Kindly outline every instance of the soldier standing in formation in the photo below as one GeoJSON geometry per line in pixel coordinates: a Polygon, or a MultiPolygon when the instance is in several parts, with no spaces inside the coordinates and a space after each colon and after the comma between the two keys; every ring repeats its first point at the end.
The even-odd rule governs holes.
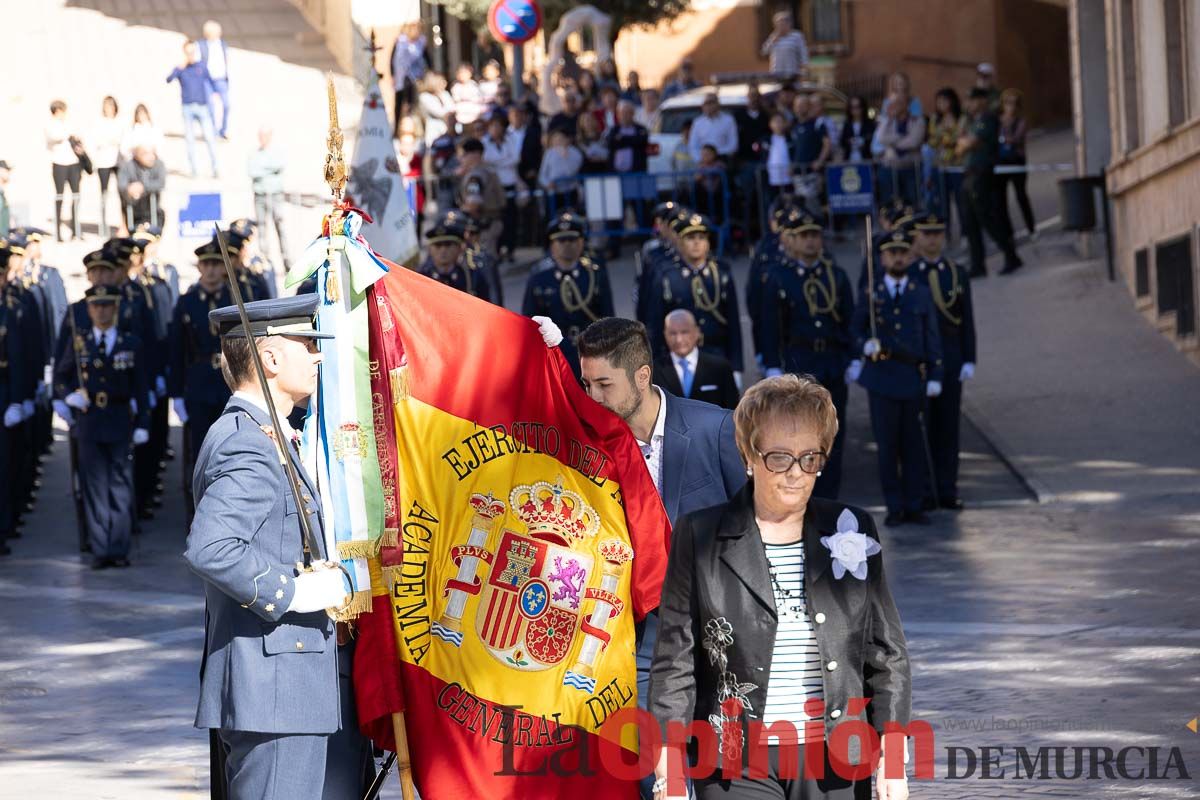
{"type": "Polygon", "coordinates": [[[853,361],[847,377],[858,380],[868,392],[872,427],[877,445],[879,472],[887,509],[885,524],[891,526],[907,522],[925,525],[930,522],[922,507],[928,469],[926,443],[923,432],[926,398],[941,395],[944,372],[937,314],[928,288],[917,284],[908,275],[910,242],[906,233],[896,229],[881,245],[884,274],[867,288],[856,309],[853,328],[858,348],[867,361],[853,361]]]}
{"type": "Polygon", "coordinates": [[[797,207],[787,211],[780,223],[779,253],[768,260],[764,275],[766,279],[760,302],[761,319],[759,323],[762,362],[767,378],[787,372],[810,375],[830,391],[837,412],[839,427],[826,463],[815,483],[814,494],[836,500],[840,491],[848,395],[847,370],[855,351],[852,325],[855,306],[849,277],[824,253],[823,232],[820,220],[797,207]]]}
{"type": "Polygon", "coordinates": [[[485,272],[470,267],[463,256],[464,246],[464,233],[461,224],[443,218],[427,234],[428,255],[418,269],[420,273],[439,282],[490,302],[492,294],[490,281],[485,272]]]}
{"type": "Polygon", "coordinates": [[[17,230],[9,233],[0,256],[5,274],[4,295],[22,310],[17,320],[21,327],[21,339],[26,351],[22,362],[20,419],[12,425],[9,438],[11,464],[13,468],[9,484],[0,490],[8,492],[11,505],[17,518],[16,529],[20,528],[22,516],[32,510],[34,495],[40,484],[39,446],[34,421],[38,398],[46,396],[45,373],[52,343],[46,316],[49,306],[43,287],[25,280],[25,258],[28,239],[24,232],[17,230]]]}
{"type": "Polygon", "coordinates": [[[259,252],[257,234],[257,224],[250,219],[242,218],[230,223],[227,233],[228,241],[234,263],[250,285],[253,298],[264,299],[278,297],[277,279],[273,265],[259,252]]]}
{"type": "Polygon", "coordinates": [[[963,505],[958,493],[959,439],[963,383],[974,376],[976,357],[976,343],[970,280],[967,271],[945,255],[945,222],[934,213],[918,216],[914,223],[916,259],[909,268],[909,279],[928,288],[936,310],[943,355],[944,377],[941,394],[930,399],[927,431],[933,463],[936,494],[925,497],[925,507],[930,510],[935,506],[956,511],[961,510],[963,505]]]}
{"type": "Polygon", "coordinates": [[[664,337],[665,318],[671,311],[681,308],[691,311],[703,335],[702,350],[724,357],[732,365],[740,388],[743,363],[738,296],[729,265],[711,254],[711,240],[714,230],[706,217],[694,213],[675,221],[675,232],[679,241],[679,259],[661,263],[652,282],[646,309],[646,327],[651,338],[653,354],[660,356],[668,352],[664,337]]]}
{"type": "Polygon", "coordinates": [[[547,231],[550,253],[533,266],[527,283],[522,308],[523,315],[549,317],[565,335],[560,347],[577,377],[580,373],[578,352],[574,342],[584,328],[597,320],[614,315],[612,294],[606,268],[583,255],[587,221],[570,210],[560,213],[550,224],[547,231]]]}
{"type": "Polygon", "coordinates": [[[674,233],[673,223],[682,209],[675,201],[667,201],[656,206],[652,213],[654,235],[643,244],[635,267],[636,276],[635,297],[635,316],[638,321],[647,324],[647,304],[656,280],[658,269],[665,263],[673,260],[678,257],[678,243],[674,233]]]}
{"type": "MultiPolygon", "coordinates": [[[[0,269],[0,406],[3,410],[3,423],[0,427],[0,487],[11,486],[15,470],[19,468],[13,443],[17,428],[24,419],[23,406],[27,389],[28,370],[24,363],[27,351],[23,341],[25,326],[22,319],[24,311],[16,297],[7,292],[7,271],[0,269]]],[[[7,539],[18,537],[18,511],[10,492],[5,488],[0,493],[0,556],[11,554],[7,539]]],[[[9,259],[7,244],[0,239],[0,265],[9,259]]]]}
{"type": "Polygon", "coordinates": [[[208,431],[223,411],[231,393],[221,373],[221,352],[219,332],[209,316],[214,311],[233,303],[219,242],[215,238],[196,249],[200,278],[176,303],[169,329],[167,391],[177,416],[183,425],[183,476],[185,503],[190,521],[193,510],[192,481],[195,458],[208,431]]]}
{"type": "Polygon", "coordinates": [[[94,569],[128,566],[134,502],[132,448],[148,442],[148,375],[142,342],[134,335],[117,329],[118,308],[124,297],[122,289],[102,285],[89,288],[86,297],[87,327],[76,332],[55,369],[56,412],[71,424],[78,442],[80,477],[83,493],[83,509],[94,569]]]}
{"type": "Polygon", "coordinates": [[[492,291],[488,299],[496,305],[503,306],[503,291],[500,270],[499,259],[482,247],[480,243],[480,223],[476,217],[459,209],[449,209],[443,217],[447,223],[460,228],[463,236],[463,259],[467,267],[474,272],[486,275],[492,291]]]}
{"type": "Polygon", "coordinates": [[[40,462],[48,454],[53,442],[51,398],[52,373],[57,336],[67,309],[68,303],[64,282],[57,268],[43,264],[41,260],[42,241],[49,233],[35,228],[27,227],[17,230],[26,240],[24,264],[21,283],[39,293],[39,307],[42,325],[45,360],[42,374],[38,379],[35,400],[35,411],[33,421],[35,456],[39,463],[36,469],[36,475],[39,479],[43,471],[40,462]]]}

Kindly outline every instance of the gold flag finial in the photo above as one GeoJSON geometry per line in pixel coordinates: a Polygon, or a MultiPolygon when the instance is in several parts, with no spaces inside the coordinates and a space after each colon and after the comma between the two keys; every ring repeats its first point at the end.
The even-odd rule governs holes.
{"type": "Polygon", "coordinates": [[[325,166],[325,180],[330,187],[335,204],[342,204],[347,175],[343,151],[343,138],[338,119],[336,92],[331,74],[327,74],[327,84],[329,111],[329,130],[327,140],[327,152],[325,166]]]}

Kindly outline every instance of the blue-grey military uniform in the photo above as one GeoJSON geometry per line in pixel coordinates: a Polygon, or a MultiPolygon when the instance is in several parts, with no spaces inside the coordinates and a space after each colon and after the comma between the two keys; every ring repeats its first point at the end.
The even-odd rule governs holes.
{"type": "Polygon", "coordinates": [[[646,325],[648,298],[657,281],[658,272],[664,264],[678,259],[678,254],[662,231],[672,224],[685,211],[676,201],[666,201],[654,207],[652,217],[656,233],[643,244],[636,262],[634,295],[635,319],[646,325]]]}
{"type": "MultiPolygon", "coordinates": [[[[612,292],[606,268],[583,255],[577,262],[568,266],[560,265],[552,256],[546,256],[534,265],[527,282],[522,307],[523,315],[549,317],[561,330],[563,337],[560,348],[576,375],[580,375],[579,355],[575,342],[582,331],[594,321],[615,315],[612,292]]],[[[567,210],[552,220],[547,233],[551,241],[562,238],[582,238],[586,230],[586,220],[567,210]]]]}
{"type": "MultiPolygon", "coordinates": [[[[21,327],[23,345],[26,349],[21,384],[23,419],[11,428],[9,439],[10,460],[13,468],[7,489],[12,507],[18,518],[32,509],[34,493],[37,485],[37,440],[33,418],[36,413],[38,386],[43,380],[50,342],[45,316],[48,307],[45,294],[41,287],[18,278],[8,280],[3,293],[23,309],[17,320],[21,327]]],[[[10,274],[13,268],[12,259],[24,257],[28,241],[24,232],[18,228],[9,233],[0,252],[0,266],[10,274]]]]}
{"type": "MultiPolygon", "coordinates": [[[[673,310],[684,309],[692,312],[703,335],[701,350],[721,356],[730,362],[736,373],[743,370],[741,327],[738,296],[730,265],[710,254],[702,265],[690,265],[683,259],[664,265],[658,270],[655,283],[648,297],[645,322],[655,358],[664,357],[670,353],[665,341],[664,326],[666,316],[673,310]]],[[[674,226],[680,237],[697,232],[713,233],[711,225],[702,215],[694,214],[674,226]]]]}
{"type": "MultiPolygon", "coordinates": [[[[41,263],[40,258],[33,258],[31,253],[27,253],[23,273],[20,277],[24,285],[37,287],[42,296],[41,309],[44,341],[47,345],[44,362],[52,368],[56,349],[57,336],[69,304],[63,279],[58,269],[41,263]]],[[[50,381],[44,374],[39,378],[34,421],[35,449],[39,456],[45,456],[53,443],[50,381]]],[[[43,241],[49,233],[35,228],[28,227],[20,229],[30,243],[43,241]]]]}
{"type": "MultiPolygon", "coordinates": [[[[839,427],[826,463],[814,487],[814,495],[836,500],[840,491],[848,396],[845,373],[855,351],[852,326],[855,306],[850,279],[825,253],[810,263],[788,257],[781,248],[768,262],[764,291],[759,299],[760,321],[758,326],[764,370],[811,375],[830,391],[837,412],[839,427]]],[[[809,213],[793,208],[781,223],[785,231],[822,231],[820,222],[809,213]]]]}
{"type": "MultiPolygon", "coordinates": [[[[877,443],[880,478],[889,515],[920,514],[928,467],[920,427],[920,415],[924,414],[926,382],[943,380],[944,371],[937,313],[927,287],[906,278],[898,297],[893,297],[881,275],[868,290],[874,292],[876,335],[882,348],[879,357],[865,360],[859,381],[868,391],[873,432],[877,443]]],[[[870,304],[865,292],[856,309],[853,328],[858,352],[871,336],[870,304]]],[[[882,248],[898,247],[907,250],[909,245],[906,233],[896,230],[882,248]]]]}
{"type": "MultiPolygon", "coordinates": [[[[231,800],[318,799],[324,795],[330,738],[344,726],[335,625],[325,612],[289,613],[298,574],[297,563],[306,560],[299,513],[309,518],[315,540],[308,550],[313,560],[326,559],[319,490],[301,461],[297,447],[283,445],[302,485],[301,509],[293,498],[267,410],[235,394],[202,443],[196,462],[193,489],[197,504],[184,555],[191,569],[203,579],[208,613],[205,662],[195,726],[217,730],[228,751],[227,780],[231,800]]],[[[314,317],[318,298],[308,295],[249,303],[246,309],[256,336],[266,332],[255,326],[314,317]]],[[[235,307],[215,310],[211,319],[227,336],[240,328],[235,307]]],[[[314,329],[289,335],[328,338],[314,329]]],[[[356,788],[343,791],[345,798],[359,796],[356,788]]]]}
{"type": "MultiPolygon", "coordinates": [[[[273,266],[261,254],[255,253],[244,265],[238,266],[238,271],[243,274],[252,287],[252,297],[245,297],[247,301],[254,299],[270,299],[278,296],[277,278],[273,266]]],[[[257,233],[258,227],[254,221],[247,218],[241,218],[230,223],[227,233],[231,256],[239,253],[257,233]]]]}
{"type": "MultiPolygon", "coordinates": [[[[930,398],[927,430],[937,486],[936,498],[942,507],[960,508],[958,483],[961,404],[963,387],[960,376],[963,363],[976,363],[976,336],[969,274],[967,270],[944,255],[933,262],[920,258],[909,267],[910,280],[929,289],[937,315],[943,358],[944,375],[942,392],[938,397],[930,398]]],[[[934,215],[927,215],[914,221],[917,230],[944,230],[944,222],[934,215]]]]}
{"type": "MultiPolygon", "coordinates": [[[[24,311],[14,297],[0,296],[0,412],[14,404],[22,404],[26,371],[24,363],[25,351],[22,341],[22,326],[19,318],[24,311]]],[[[0,555],[7,555],[10,551],[5,541],[15,535],[16,515],[9,493],[0,492],[0,555]]],[[[12,461],[11,444],[12,432],[10,428],[0,424],[0,486],[6,486],[10,484],[15,466],[12,461]]]]}
{"type": "MultiPolygon", "coordinates": [[[[134,335],[116,328],[111,345],[97,334],[90,321],[85,327],[78,327],[55,367],[55,395],[60,401],[81,388],[89,401],[86,410],[73,409],[73,432],[79,447],[79,470],[87,535],[96,566],[127,565],[133,521],[134,494],[131,447],[135,429],[148,430],[147,386],[148,376],[142,342],[134,335]]],[[[119,303],[122,291],[106,286],[96,286],[88,289],[86,303],[119,303]]]]}
{"type": "MultiPolygon", "coordinates": [[[[490,279],[486,272],[472,267],[467,261],[464,255],[460,255],[456,263],[447,272],[441,272],[435,267],[431,256],[427,257],[420,265],[417,271],[423,275],[446,285],[490,302],[493,297],[490,279]]],[[[464,233],[461,222],[442,218],[428,233],[426,240],[429,246],[446,242],[464,245],[464,233]]]]}

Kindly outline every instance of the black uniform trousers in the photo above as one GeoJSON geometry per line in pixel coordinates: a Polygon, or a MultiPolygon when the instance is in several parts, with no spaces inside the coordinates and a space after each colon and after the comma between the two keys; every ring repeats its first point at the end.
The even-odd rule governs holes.
{"type": "Polygon", "coordinates": [[[786,770],[794,774],[790,777],[781,777],[780,746],[768,746],[767,777],[751,779],[744,774],[741,779],[732,781],[713,778],[697,780],[695,784],[695,794],[698,800],[868,800],[871,796],[871,778],[852,781],[838,775],[832,768],[827,756],[823,778],[805,777],[804,745],[800,743],[796,769],[786,770]]]}
{"type": "Polygon", "coordinates": [[[928,400],[927,432],[937,486],[937,498],[943,502],[958,498],[958,484],[961,406],[964,385],[956,379],[947,379],[943,383],[942,395],[928,400]]]}
{"type": "MultiPolygon", "coordinates": [[[[11,485],[12,471],[11,448],[12,430],[0,424],[0,486],[11,485]]],[[[0,500],[0,544],[14,533],[16,512],[8,495],[1,495],[0,500]]]]}
{"type": "Polygon", "coordinates": [[[83,496],[83,506],[91,551],[96,558],[124,558],[129,554],[133,517],[132,510],[134,501],[133,472],[130,441],[101,442],[80,438],[78,442],[79,472],[83,496]]]}
{"type": "Polygon", "coordinates": [[[964,210],[963,228],[968,239],[972,274],[986,272],[986,265],[983,233],[984,229],[1004,254],[1007,262],[1012,263],[1017,259],[1011,229],[1007,228],[997,209],[998,195],[998,186],[994,175],[990,172],[969,171],[965,173],[963,186],[964,210]]]}
{"type": "Polygon", "coordinates": [[[847,427],[848,387],[843,378],[830,381],[821,381],[822,385],[830,392],[836,411],[839,426],[825,466],[816,480],[813,491],[815,496],[831,499],[838,499],[841,481],[844,445],[847,427]]]}
{"type": "Polygon", "coordinates": [[[923,397],[900,399],[869,393],[869,406],[873,432],[877,444],[880,481],[888,513],[920,512],[927,474],[924,452],[925,443],[922,438],[918,415],[923,411],[925,401],[923,397]]]}
{"type": "Polygon", "coordinates": [[[11,466],[8,494],[14,518],[18,518],[25,513],[33,498],[37,459],[34,445],[35,441],[32,419],[19,423],[8,430],[8,444],[9,462],[11,466]]]}

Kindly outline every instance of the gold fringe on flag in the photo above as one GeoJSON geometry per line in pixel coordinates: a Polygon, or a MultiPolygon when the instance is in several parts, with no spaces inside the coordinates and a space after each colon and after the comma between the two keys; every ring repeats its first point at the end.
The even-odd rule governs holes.
{"type": "Polygon", "coordinates": [[[340,560],[357,559],[369,559],[378,556],[380,544],[379,540],[355,540],[353,541],[338,542],[337,547],[340,560]]]}
{"type": "Polygon", "coordinates": [[[340,622],[350,621],[362,614],[372,611],[371,590],[361,590],[353,593],[352,597],[348,605],[339,611],[336,618],[340,622]]]}
{"type": "Polygon", "coordinates": [[[407,366],[402,366],[389,371],[390,384],[392,392],[393,402],[398,403],[408,398],[408,389],[407,366]]]}
{"type": "Polygon", "coordinates": [[[400,542],[400,532],[398,528],[384,528],[383,532],[379,540],[379,547],[393,548],[399,546],[400,542]]]}

